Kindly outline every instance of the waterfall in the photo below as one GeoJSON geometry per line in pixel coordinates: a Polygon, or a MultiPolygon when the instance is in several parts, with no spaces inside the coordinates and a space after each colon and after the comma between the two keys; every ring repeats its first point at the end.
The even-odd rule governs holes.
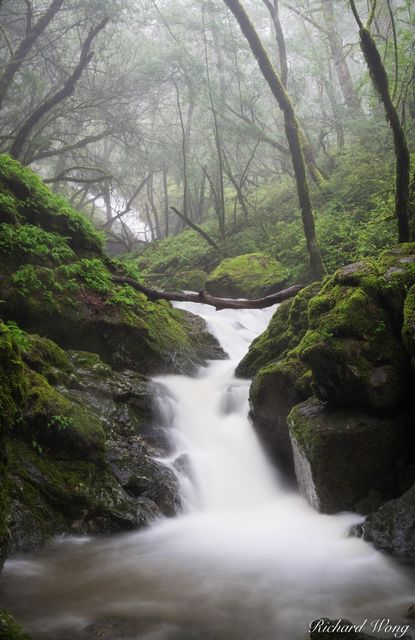
{"type": "Polygon", "coordinates": [[[345,617],[360,625],[367,619],[366,633],[371,633],[371,621],[387,618],[401,622],[402,612],[414,601],[413,584],[405,569],[361,540],[347,536],[348,529],[361,519],[354,514],[322,515],[315,511],[294,490],[286,488],[265,455],[247,418],[249,382],[236,379],[232,372],[254,338],[265,328],[274,310],[220,311],[188,303],[179,306],[203,316],[229,355],[229,359],[202,367],[195,378],[173,375],[156,378],[164,393],[159,401],[169,407],[164,413],[175,453],[165,462],[173,467],[175,459],[183,456],[188,462],[179,473],[185,510],[174,519],[161,519],[147,530],[103,539],[78,539],[58,541],[53,550],[6,563],[5,579],[26,603],[26,621],[35,639],[74,639],[82,628],[97,619],[114,615],[130,621],[132,632],[121,637],[136,640],[301,640],[307,637],[308,623],[318,617],[345,617]]]}

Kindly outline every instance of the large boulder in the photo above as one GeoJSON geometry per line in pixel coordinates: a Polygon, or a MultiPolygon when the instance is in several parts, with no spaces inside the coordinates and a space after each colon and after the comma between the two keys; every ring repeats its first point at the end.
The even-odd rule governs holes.
{"type": "Polygon", "coordinates": [[[313,391],[318,398],[335,406],[361,407],[381,411],[395,410],[402,406],[407,396],[410,377],[409,360],[401,339],[400,328],[382,301],[381,292],[382,280],[378,273],[378,265],[373,265],[369,262],[350,265],[340,270],[324,284],[319,294],[310,300],[308,311],[309,329],[299,346],[301,360],[311,369],[313,381],[313,391]]]}
{"type": "Polygon", "coordinates": [[[206,289],[210,294],[221,297],[257,298],[277,291],[283,287],[287,280],[287,274],[283,266],[273,258],[260,253],[251,253],[223,260],[209,275],[206,282],[206,289]]]}
{"type": "Polygon", "coordinates": [[[376,511],[368,516],[365,520],[363,524],[356,527],[355,531],[358,535],[362,535],[365,539],[374,543],[377,547],[398,557],[415,563],[415,484],[399,498],[387,502],[376,511]]]}
{"type": "Polygon", "coordinates": [[[11,504],[8,519],[12,553],[40,548],[51,536],[64,533],[75,534],[107,533],[143,527],[160,514],[172,515],[181,508],[176,475],[171,469],[154,459],[166,455],[170,445],[153,412],[153,385],[141,375],[132,371],[116,372],[96,355],[85,352],[65,352],[48,339],[25,333],[15,327],[19,333],[20,347],[19,354],[27,388],[21,418],[7,438],[7,448],[9,455],[7,472],[8,500],[11,504]]]}
{"type": "Polygon", "coordinates": [[[294,407],[288,420],[293,449],[296,474],[301,492],[314,507],[323,513],[334,513],[345,510],[364,512],[371,509],[377,504],[399,494],[399,471],[403,454],[402,445],[403,420],[399,418],[387,418],[347,409],[331,409],[317,399],[313,398],[294,407]]]}
{"type": "Polygon", "coordinates": [[[266,331],[252,343],[247,354],[236,369],[236,375],[243,377],[254,376],[250,391],[250,417],[260,438],[276,463],[291,476],[293,471],[293,463],[291,447],[287,424],[287,417],[293,406],[306,399],[311,395],[311,381],[308,369],[293,350],[307,330],[308,325],[307,308],[309,300],[320,289],[319,285],[311,285],[303,290],[296,297],[281,304],[274,315],[266,331]]]}
{"type": "Polygon", "coordinates": [[[415,455],[415,432],[410,416],[413,406],[412,389],[414,381],[415,331],[415,244],[405,244],[383,253],[378,260],[366,260],[344,267],[325,279],[321,285],[313,285],[300,292],[295,299],[280,306],[265,333],[254,341],[247,355],[237,367],[237,374],[254,377],[250,393],[252,418],[274,458],[278,460],[278,451],[289,462],[287,447],[287,415],[294,406],[300,404],[291,415],[291,439],[295,450],[296,468],[300,488],[313,504],[326,511],[353,507],[365,514],[378,507],[384,501],[397,495],[407,483],[415,455]],[[367,454],[367,462],[360,454],[350,455],[344,473],[346,480],[342,493],[336,483],[338,473],[328,462],[330,456],[341,466],[341,448],[348,443],[367,454]],[[325,456],[325,464],[318,468],[317,449],[325,456]],[[311,395],[310,403],[302,404],[311,395]],[[317,433],[317,440],[310,440],[317,433]]]}

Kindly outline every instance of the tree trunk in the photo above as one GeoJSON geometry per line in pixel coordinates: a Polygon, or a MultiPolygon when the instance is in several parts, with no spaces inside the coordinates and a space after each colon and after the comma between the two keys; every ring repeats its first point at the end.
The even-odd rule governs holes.
{"type": "Polygon", "coordinates": [[[294,296],[303,288],[303,285],[295,285],[271,295],[262,298],[250,300],[243,299],[220,298],[211,295],[204,291],[187,293],[175,292],[167,292],[151,289],[143,285],[132,278],[113,276],[112,279],[115,284],[126,284],[143,293],[152,301],[162,300],[188,302],[194,302],[214,306],[217,310],[228,309],[260,309],[269,307],[281,302],[294,296]]]}
{"type": "Polygon", "coordinates": [[[410,226],[409,186],[410,180],[410,157],[405,134],[401,125],[398,114],[392,100],[389,90],[388,76],[375,42],[368,30],[363,25],[357,12],[354,0],[350,0],[352,10],[359,28],[360,42],[363,53],[371,75],[372,81],[385,109],[386,117],[393,132],[394,142],[396,174],[395,187],[395,213],[397,220],[399,242],[407,242],[411,239],[410,226]]]}
{"type": "MultiPolygon", "coordinates": [[[[285,40],[279,15],[279,7],[278,0],[263,0],[268,9],[271,17],[275,32],[278,51],[281,78],[281,82],[285,89],[287,89],[288,73],[288,69],[287,54],[285,40]]],[[[325,177],[318,166],[313,148],[305,132],[299,122],[299,133],[305,160],[309,173],[314,183],[319,186],[323,184],[325,177]]]]}
{"type": "Polygon", "coordinates": [[[168,167],[164,166],[162,171],[163,183],[164,208],[165,228],[165,237],[167,238],[169,235],[169,209],[168,190],[167,177],[168,171],[168,167]]]}
{"type": "Polygon", "coordinates": [[[257,61],[263,75],[266,80],[284,115],[285,129],[291,155],[296,182],[299,202],[312,273],[316,279],[321,279],[325,272],[315,232],[315,227],[302,147],[300,139],[298,124],[290,97],[284,88],[278,75],[272,65],[271,61],[244,9],[238,0],[223,0],[235,16],[249,44],[253,54],[257,61]]]}
{"type": "Polygon", "coordinates": [[[346,104],[348,108],[351,112],[362,114],[360,99],[355,89],[352,77],[343,50],[343,44],[338,32],[334,12],[332,0],[321,0],[321,4],[327,31],[327,36],[330,50],[338,79],[340,88],[346,104]]]}

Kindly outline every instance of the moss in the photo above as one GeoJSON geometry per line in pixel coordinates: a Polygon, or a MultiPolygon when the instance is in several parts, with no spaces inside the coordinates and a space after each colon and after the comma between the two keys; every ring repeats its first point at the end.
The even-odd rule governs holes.
{"type": "Polygon", "coordinates": [[[30,640],[30,637],[19,624],[17,624],[13,617],[7,613],[4,609],[0,609],[0,640],[30,640]]]}
{"type": "Polygon", "coordinates": [[[224,296],[258,297],[270,291],[272,287],[279,288],[287,281],[287,273],[281,264],[275,260],[261,253],[251,253],[223,260],[220,264],[208,277],[205,288],[212,294],[224,296]]]}
{"type": "Polygon", "coordinates": [[[75,253],[68,245],[65,239],[59,234],[47,232],[40,228],[30,224],[19,225],[3,224],[0,228],[0,252],[3,256],[2,259],[6,268],[12,270],[14,265],[24,262],[32,262],[47,266],[64,262],[75,258],[75,253]]]}
{"type": "Polygon", "coordinates": [[[23,364],[21,359],[19,350],[13,337],[12,330],[2,322],[0,320],[0,427],[3,429],[11,429],[14,423],[21,416],[21,407],[25,400],[27,391],[25,381],[23,375],[23,364]]]}
{"type": "Polygon", "coordinates": [[[294,444],[297,474],[301,491],[316,508],[325,513],[333,513],[343,510],[356,508],[357,503],[366,499],[374,489],[387,499],[399,490],[398,474],[402,452],[402,418],[377,417],[367,413],[348,409],[335,410],[313,398],[293,408],[288,418],[290,433],[294,444]]]}
{"type": "Polygon", "coordinates": [[[252,342],[246,355],[236,368],[236,374],[243,377],[251,377],[263,367],[278,358],[293,345],[294,336],[289,325],[290,312],[293,304],[293,300],[288,300],[280,305],[273,316],[269,325],[265,332],[252,342]]]}
{"type": "Polygon", "coordinates": [[[70,247],[75,250],[80,249],[102,254],[102,240],[89,221],[83,216],[72,209],[65,199],[52,193],[35,173],[7,155],[0,155],[0,190],[7,195],[11,194],[16,199],[13,205],[14,213],[30,224],[42,227],[45,231],[59,234],[68,240],[70,247]]]}
{"type": "Polygon", "coordinates": [[[25,362],[35,371],[39,373],[47,379],[49,383],[54,384],[65,381],[72,372],[73,368],[69,360],[67,353],[55,343],[48,339],[35,334],[25,334],[25,342],[23,346],[22,357],[25,362]]]}
{"type": "Polygon", "coordinates": [[[236,374],[245,377],[252,377],[264,366],[281,359],[299,344],[308,327],[308,310],[310,301],[321,287],[317,282],[305,288],[294,298],[279,305],[266,331],[252,342],[247,354],[237,367],[236,374]]]}
{"type": "Polygon", "coordinates": [[[17,224],[20,219],[18,208],[18,203],[16,198],[9,192],[3,191],[0,195],[0,223],[8,223],[17,224]]]}
{"type": "Polygon", "coordinates": [[[5,444],[5,436],[14,428],[21,418],[23,405],[26,399],[27,387],[24,377],[24,370],[18,347],[14,339],[12,330],[0,321],[0,570],[4,560],[8,543],[8,536],[7,519],[9,507],[9,500],[7,476],[8,459],[5,444]]]}
{"type": "Polygon", "coordinates": [[[136,258],[138,266],[142,272],[144,277],[148,274],[169,275],[174,275],[176,271],[198,268],[209,271],[220,262],[220,254],[201,238],[199,234],[187,228],[177,236],[170,237],[157,243],[146,249],[136,258]]]}
{"type": "Polygon", "coordinates": [[[182,290],[200,291],[204,289],[208,276],[207,272],[200,269],[191,269],[182,271],[176,272],[171,279],[169,288],[174,288],[182,290]]]}
{"type": "Polygon", "coordinates": [[[98,420],[83,407],[74,402],[70,401],[57,391],[40,375],[28,369],[27,378],[30,385],[24,419],[19,431],[22,437],[29,440],[34,448],[41,452],[53,452],[62,459],[77,457],[93,460],[99,463],[103,458],[105,450],[105,435],[98,420]]]}

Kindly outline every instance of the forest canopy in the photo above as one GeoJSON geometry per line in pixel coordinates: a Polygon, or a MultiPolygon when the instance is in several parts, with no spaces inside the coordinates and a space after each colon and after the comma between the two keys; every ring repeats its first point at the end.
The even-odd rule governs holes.
{"type": "Polygon", "coordinates": [[[324,272],[414,237],[411,225],[414,185],[410,167],[415,115],[414,64],[414,9],[411,0],[339,0],[269,0],[240,2],[233,0],[132,0],[112,2],[105,0],[3,0],[1,4],[0,149],[38,172],[54,191],[67,197],[74,208],[88,216],[106,235],[108,251],[133,255],[151,283],[167,274],[172,279],[194,268],[207,274],[224,258],[260,251],[286,267],[291,282],[320,277],[324,272]]]}

